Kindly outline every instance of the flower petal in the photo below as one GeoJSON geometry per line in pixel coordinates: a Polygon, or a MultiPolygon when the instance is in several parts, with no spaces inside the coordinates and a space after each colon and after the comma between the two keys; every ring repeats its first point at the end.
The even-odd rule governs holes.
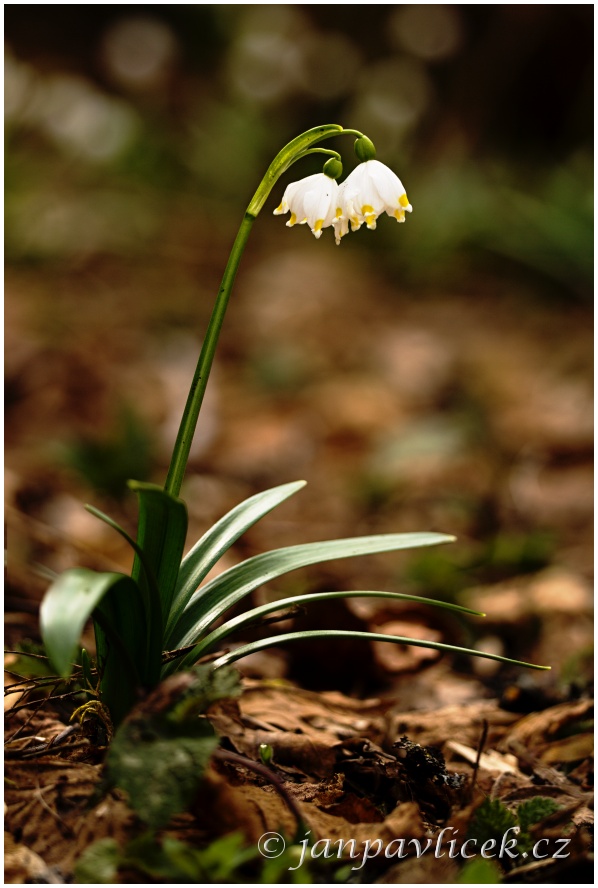
{"type": "Polygon", "coordinates": [[[379,161],[369,160],[358,165],[340,188],[342,215],[351,221],[352,230],[357,230],[364,222],[370,230],[375,229],[378,216],[384,212],[402,222],[405,218],[405,211],[412,212],[412,207],[408,200],[403,184],[393,171],[379,161]]]}
{"type": "Polygon", "coordinates": [[[336,214],[338,206],[338,194],[339,186],[335,180],[324,174],[320,173],[305,178],[289,185],[285,191],[281,204],[273,213],[278,214],[291,211],[291,217],[286,226],[292,227],[295,223],[302,224],[307,223],[317,238],[321,236],[322,229],[331,225],[336,214]]]}

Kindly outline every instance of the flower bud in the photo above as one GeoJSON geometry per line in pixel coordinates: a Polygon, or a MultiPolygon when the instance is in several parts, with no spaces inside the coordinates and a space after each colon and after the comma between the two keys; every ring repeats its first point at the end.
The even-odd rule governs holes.
{"type": "Polygon", "coordinates": [[[362,162],[363,162],[375,159],[376,155],[376,150],[372,141],[367,136],[362,136],[356,140],[354,144],[354,148],[357,158],[362,162]]]}

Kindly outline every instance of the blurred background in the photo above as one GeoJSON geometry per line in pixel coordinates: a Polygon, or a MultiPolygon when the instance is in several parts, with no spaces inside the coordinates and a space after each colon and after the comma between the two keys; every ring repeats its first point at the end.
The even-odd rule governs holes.
{"type": "MultiPolygon", "coordinates": [[[[589,5],[119,5],[10,5],[5,8],[6,457],[10,571],[9,626],[16,638],[35,634],[35,616],[47,569],[127,567],[131,557],[119,537],[81,509],[88,500],[134,529],[136,507],[125,486],[129,477],[162,481],[214,296],[242,214],[271,159],[287,141],[312,126],[332,122],[365,132],[405,185],[415,211],[400,228],[385,216],[374,232],[359,230],[336,248],[331,230],[316,242],[306,227],[290,230],[272,214],[287,183],[321,169],[313,158],[298,163],[277,185],[252,234],[234,292],[184,487],[191,518],[190,543],[245,495],[301,477],[309,487],[244,537],[227,561],[281,545],[374,532],[437,530],[458,535],[458,545],[411,556],[371,558],[291,575],[260,595],[294,594],[303,589],[387,588],[461,600],[492,614],[482,628],[418,610],[398,612],[355,602],[305,617],[319,627],[369,628],[478,644],[557,666],[544,691],[558,696],[587,681],[583,659],[591,642],[592,490],[591,297],[593,277],[593,7],[589,5]]],[[[432,652],[371,649],[362,657],[314,648],[271,653],[247,669],[356,692],[398,685],[423,665],[449,673],[432,652]]],[[[355,166],[351,138],[326,143],[342,152],[346,174],[355,166]]],[[[504,680],[493,670],[477,676],[485,682],[504,680]]]]}

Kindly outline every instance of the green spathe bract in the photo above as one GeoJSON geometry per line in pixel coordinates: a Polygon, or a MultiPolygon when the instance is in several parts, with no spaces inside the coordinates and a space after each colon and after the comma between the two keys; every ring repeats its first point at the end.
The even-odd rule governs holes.
{"type": "Polygon", "coordinates": [[[293,163],[313,153],[333,156],[324,166],[331,173],[340,175],[340,154],[315,146],[325,139],[346,134],[357,136],[355,150],[362,161],[376,155],[373,144],[361,132],[327,124],[310,130],[290,142],[274,159],[249,204],[227,262],[180,425],[164,487],[132,481],[140,505],[136,540],[107,516],[92,507],[87,507],[127,539],[135,554],[131,576],[73,568],[57,578],[47,592],[41,607],[41,632],[50,661],[61,676],[70,676],[79,648],[79,639],[87,618],[93,617],[96,640],[99,700],[108,708],[115,724],[121,723],[141,694],[154,688],[165,675],[188,668],[200,657],[213,654],[212,669],[217,669],[254,651],[281,643],[314,637],[369,639],[454,651],[540,669],[545,668],[481,652],[438,643],[386,635],[338,631],[296,632],[267,638],[222,654],[222,644],[230,635],[270,613],[313,601],[360,596],[412,600],[461,612],[476,613],[455,605],[400,593],[351,590],[300,595],[258,607],[222,623],[227,611],[264,583],[296,569],[334,559],[435,545],[452,541],[453,537],[436,533],[391,534],[301,544],[256,555],[205,583],[208,572],[245,531],[304,486],[303,480],[282,485],[246,499],[207,531],[183,559],[187,530],[187,509],[179,496],[191,446],[228,302],[247,238],[255,220],[277,180],[293,163]]]}

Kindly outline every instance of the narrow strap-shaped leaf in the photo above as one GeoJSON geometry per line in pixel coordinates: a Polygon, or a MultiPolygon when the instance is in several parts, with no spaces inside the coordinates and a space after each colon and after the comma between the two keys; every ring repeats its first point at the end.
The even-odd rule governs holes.
{"type": "Polygon", "coordinates": [[[124,528],[108,515],[93,505],[86,504],[85,509],[95,517],[104,522],[122,536],[131,547],[141,562],[147,583],[152,589],[151,600],[149,595],[144,597],[144,604],[147,612],[150,609],[151,601],[159,600],[159,592],[156,577],[148,558],[147,559],[143,550],[124,528]]]}
{"type": "Polygon", "coordinates": [[[161,615],[161,605],[160,592],[153,562],[138,543],[112,518],[97,508],[88,504],[84,507],[93,515],[106,523],[120,534],[130,545],[136,556],[136,560],[142,569],[143,583],[137,584],[143,600],[144,616],[143,623],[145,627],[144,640],[145,649],[141,654],[140,667],[144,676],[153,673],[153,682],[149,680],[149,686],[153,685],[157,679],[158,672],[157,665],[161,658],[163,631],[161,615]]]}
{"type": "Polygon", "coordinates": [[[99,681],[100,698],[110,711],[113,724],[117,726],[128,713],[138,700],[141,691],[149,686],[140,676],[145,664],[144,637],[129,638],[127,631],[127,624],[122,625],[117,624],[118,614],[113,607],[114,600],[117,596],[112,588],[98,605],[93,614],[99,681]]]}
{"type": "Polygon", "coordinates": [[[433,642],[419,639],[375,633],[344,630],[312,630],[289,633],[256,641],[242,646],[218,658],[213,664],[213,668],[219,668],[230,664],[248,655],[270,647],[282,645],[292,641],[316,638],[351,638],[363,640],[376,641],[430,648],[442,651],[480,657],[505,663],[540,670],[548,670],[552,667],[538,665],[512,659],[494,654],[438,642],[433,642]]]}
{"type": "MultiPolygon", "coordinates": [[[[42,638],[49,658],[53,666],[61,677],[68,677],[72,670],[72,662],[79,648],[80,637],[86,622],[105,596],[113,589],[122,601],[123,615],[128,607],[130,613],[143,616],[143,610],[138,587],[131,578],[116,572],[99,573],[85,568],[75,568],[66,571],[57,578],[47,591],[40,608],[40,626],[42,638]]],[[[139,626],[141,633],[145,630],[145,626],[139,626]]]]}
{"type": "MultiPolygon", "coordinates": [[[[147,650],[148,622],[141,593],[135,581],[126,576],[128,583],[116,584],[107,591],[92,614],[95,623],[99,623],[101,628],[108,626],[111,646],[117,645],[120,650],[119,656],[128,672],[134,671],[136,675],[136,682],[147,688],[152,687],[152,665],[147,650]]],[[[100,664],[105,653],[102,636],[96,627],[96,639],[97,657],[100,664]]]]}
{"type": "Polygon", "coordinates": [[[211,568],[237,539],[248,529],[278,505],[305,486],[306,481],[297,481],[272,488],[249,498],[234,508],[208,530],[184,558],[181,564],[176,587],[176,591],[167,621],[167,637],[185,607],[211,568]]]}
{"type": "Polygon", "coordinates": [[[158,681],[160,661],[166,619],[172,604],[187,531],[187,510],[183,501],[167,493],[157,485],[130,481],[129,486],[137,493],[139,501],[139,520],[137,542],[145,556],[143,561],[136,555],[131,575],[148,594],[150,601],[150,659],[154,660],[156,673],[153,680],[158,681]],[[159,591],[159,599],[156,600],[153,584],[149,581],[144,564],[153,572],[159,591]]]}
{"type": "Polygon", "coordinates": [[[360,591],[354,590],[305,594],[281,599],[262,605],[235,617],[220,626],[201,641],[181,659],[172,661],[163,668],[163,675],[189,667],[198,659],[218,647],[224,639],[234,632],[259,620],[271,613],[318,601],[360,597],[372,597],[408,601],[439,607],[474,616],[486,616],[483,613],[455,604],[405,593],[373,591],[360,591]]]}
{"type": "Polygon", "coordinates": [[[434,533],[407,533],[370,536],[311,543],[284,548],[255,556],[231,568],[197,591],[192,597],[170,635],[167,645],[169,649],[184,647],[195,642],[206,629],[230,607],[234,605],[256,588],[274,578],[296,569],[330,560],[438,544],[453,541],[455,537],[434,533]]]}

